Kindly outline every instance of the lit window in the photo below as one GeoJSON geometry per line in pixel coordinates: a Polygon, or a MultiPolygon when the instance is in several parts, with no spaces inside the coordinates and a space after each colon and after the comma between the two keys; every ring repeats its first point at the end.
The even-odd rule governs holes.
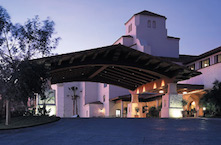
{"type": "Polygon", "coordinates": [[[151,22],[152,21],[148,20],[148,25],[147,23],[149,29],[150,27],[151,29],[151,22]]]}
{"type": "Polygon", "coordinates": [[[200,68],[204,68],[209,66],[210,64],[210,59],[209,58],[200,62],[200,68]]]}
{"type": "Polygon", "coordinates": [[[221,61],[221,54],[217,55],[214,57],[214,63],[220,63],[221,61]]]}
{"type": "Polygon", "coordinates": [[[128,33],[132,31],[132,24],[130,24],[128,28],[128,33]]]}
{"type": "Polygon", "coordinates": [[[187,67],[191,70],[195,70],[195,64],[193,64],[187,67]]]}
{"type": "Polygon", "coordinates": [[[152,26],[154,28],[156,28],[156,21],[153,21],[152,26]]]}
{"type": "Polygon", "coordinates": [[[118,109],[116,111],[116,117],[121,117],[121,111],[122,110],[118,109]]]}
{"type": "Polygon", "coordinates": [[[105,102],[105,94],[103,97],[103,102],[105,102]]]}

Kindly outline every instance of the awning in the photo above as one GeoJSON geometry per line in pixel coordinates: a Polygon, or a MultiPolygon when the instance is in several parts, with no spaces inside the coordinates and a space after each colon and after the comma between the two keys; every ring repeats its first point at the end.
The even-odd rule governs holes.
{"type": "Polygon", "coordinates": [[[95,82],[105,83],[114,85],[133,90],[142,85],[160,79],[167,78],[171,79],[175,82],[191,78],[202,73],[194,71],[182,66],[178,65],[155,56],[153,56],[119,44],[120,45],[114,45],[83,51],[54,56],[38,59],[36,60],[39,61],[44,62],[51,66],[51,70],[50,72],[52,76],[51,83],[54,84],[59,83],[76,81],[95,82]]]}

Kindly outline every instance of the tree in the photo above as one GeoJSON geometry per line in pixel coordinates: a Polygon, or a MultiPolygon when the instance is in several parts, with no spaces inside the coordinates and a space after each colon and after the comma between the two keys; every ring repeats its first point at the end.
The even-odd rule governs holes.
{"type": "Polygon", "coordinates": [[[200,103],[204,108],[205,106],[207,111],[210,115],[215,116],[220,116],[221,114],[221,81],[220,83],[217,79],[213,84],[213,88],[212,89],[207,91],[205,95],[201,98],[200,103]]]}
{"type": "Polygon", "coordinates": [[[40,21],[39,17],[37,16],[32,19],[28,19],[24,25],[18,24],[13,24],[8,13],[4,8],[0,6],[0,86],[5,86],[0,88],[0,93],[6,101],[6,125],[8,125],[10,116],[10,101],[22,101],[26,104],[28,97],[33,98],[35,93],[37,93],[44,97],[44,93],[47,88],[47,84],[49,76],[48,71],[50,68],[43,63],[40,63],[31,59],[52,55],[51,54],[51,50],[56,48],[59,38],[54,38],[54,22],[48,18],[44,21],[40,21]]]}

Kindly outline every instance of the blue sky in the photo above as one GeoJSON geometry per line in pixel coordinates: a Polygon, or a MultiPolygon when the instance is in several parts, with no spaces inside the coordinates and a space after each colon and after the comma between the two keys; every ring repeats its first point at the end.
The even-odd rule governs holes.
{"type": "Polygon", "coordinates": [[[0,0],[0,5],[6,8],[11,17],[13,22],[24,23],[28,18],[32,18],[36,15],[39,15],[42,20],[48,17],[55,21],[56,25],[55,28],[58,36],[62,38],[58,47],[55,52],[59,54],[99,47],[113,44],[120,36],[125,34],[125,30],[124,23],[134,14],[141,11],[146,10],[154,12],[163,15],[167,17],[166,26],[168,31],[168,35],[181,38],[180,43],[180,54],[188,54],[197,55],[215,48],[221,45],[221,8],[220,10],[221,1],[219,0],[174,0],[94,0],[0,0]]]}

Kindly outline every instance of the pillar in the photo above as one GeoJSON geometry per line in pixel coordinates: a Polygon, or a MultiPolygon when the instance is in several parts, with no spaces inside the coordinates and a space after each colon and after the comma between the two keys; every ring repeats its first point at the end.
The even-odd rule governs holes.
{"type": "Polygon", "coordinates": [[[168,89],[167,93],[163,96],[162,97],[162,102],[161,117],[164,118],[178,118],[182,117],[182,113],[183,109],[182,104],[182,95],[177,93],[177,84],[175,83],[168,83],[168,89]]]}
{"type": "Polygon", "coordinates": [[[123,100],[121,100],[121,118],[125,117],[123,115],[124,110],[123,105],[123,100]]]}
{"type": "Polygon", "coordinates": [[[139,118],[140,116],[141,118],[140,114],[142,107],[141,105],[140,107],[139,99],[138,98],[138,94],[132,93],[131,94],[131,103],[128,104],[128,115],[126,116],[130,117],[134,117],[132,118],[137,117],[136,115],[138,115],[139,118]],[[139,112],[137,113],[135,109],[136,108],[138,107],[139,108],[139,112]]]}

